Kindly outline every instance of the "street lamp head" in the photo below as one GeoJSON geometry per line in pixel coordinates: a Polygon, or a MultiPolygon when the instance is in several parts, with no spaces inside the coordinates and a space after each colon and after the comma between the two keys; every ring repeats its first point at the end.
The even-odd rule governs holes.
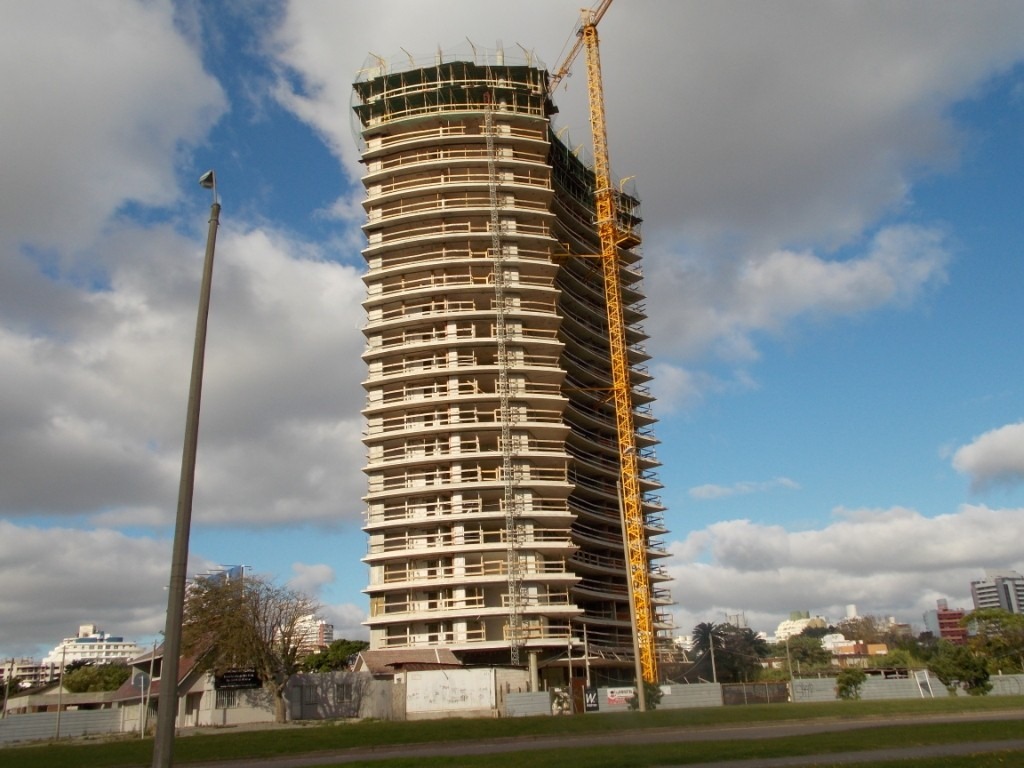
{"type": "Polygon", "coordinates": [[[217,203],[216,182],[216,178],[213,170],[209,170],[200,177],[199,182],[201,187],[212,190],[213,198],[213,202],[217,203]]]}

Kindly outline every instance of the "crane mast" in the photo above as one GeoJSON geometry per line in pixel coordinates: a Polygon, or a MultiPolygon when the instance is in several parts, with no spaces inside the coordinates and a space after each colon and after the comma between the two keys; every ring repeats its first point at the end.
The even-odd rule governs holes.
{"type": "Polygon", "coordinates": [[[659,679],[654,645],[655,635],[640,484],[630,373],[620,278],[619,245],[632,234],[622,232],[618,222],[616,197],[611,180],[597,24],[613,0],[604,0],[593,10],[584,10],[579,38],[563,64],[551,79],[550,88],[554,88],[568,72],[581,47],[586,51],[588,93],[593,141],[596,225],[600,243],[609,342],[613,399],[615,410],[620,467],[619,491],[623,526],[623,543],[631,605],[633,609],[640,670],[643,680],[653,684],[659,679]]]}

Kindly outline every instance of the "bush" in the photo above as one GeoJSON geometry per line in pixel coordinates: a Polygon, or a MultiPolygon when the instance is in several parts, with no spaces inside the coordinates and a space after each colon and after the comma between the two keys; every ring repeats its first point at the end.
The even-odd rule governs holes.
{"type": "MultiPolygon", "coordinates": [[[[645,682],[643,683],[644,689],[646,711],[650,711],[656,709],[662,698],[662,691],[660,685],[653,683],[645,682]]],[[[628,706],[630,710],[639,710],[639,698],[635,695],[629,702],[628,706]]]]}
{"type": "Polygon", "coordinates": [[[837,692],[840,698],[846,700],[854,700],[860,698],[860,688],[866,680],[867,676],[865,672],[858,668],[848,668],[842,670],[836,678],[836,686],[837,692]]]}

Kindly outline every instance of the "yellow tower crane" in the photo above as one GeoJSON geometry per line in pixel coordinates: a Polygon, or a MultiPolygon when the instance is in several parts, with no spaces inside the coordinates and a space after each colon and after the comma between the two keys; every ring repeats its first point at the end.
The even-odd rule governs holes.
{"type": "Polygon", "coordinates": [[[594,9],[583,10],[578,38],[567,57],[549,81],[549,93],[566,76],[580,50],[586,50],[588,91],[593,142],[596,222],[600,243],[609,340],[613,398],[615,408],[620,466],[620,499],[623,521],[624,553],[628,570],[628,586],[634,618],[640,673],[645,682],[656,683],[658,679],[657,661],[654,647],[655,635],[639,474],[630,374],[620,279],[619,245],[639,243],[635,232],[622,229],[618,220],[616,195],[611,181],[597,25],[613,1],[602,0],[594,9]]]}

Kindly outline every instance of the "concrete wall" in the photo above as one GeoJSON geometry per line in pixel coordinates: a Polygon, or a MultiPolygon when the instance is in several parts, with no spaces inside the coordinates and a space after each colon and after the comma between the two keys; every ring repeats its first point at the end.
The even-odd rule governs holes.
{"type": "MultiPolygon", "coordinates": [[[[721,685],[710,684],[675,684],[662,686],[662,699],[657,709],[671,709],[713,707],[722,706],[721,685]]],[[[553,704],[551,691],[536,693],[509,693],[503,697],[502,716],[517,717],[559,714],[553,704]]],[[[598,712],[629,711],[629,694],[633,690],[627,687],[605,688],[598,688],[598,712]]]]}
{"type": "MultiPolygon", "coordinates": [[[[721,684],[705,683],[698,684],[667,684],[661,686],[662,698],[656,709],[672,709],[714,707],[723,706],[721,684]]],[[[599,688],[598,703],[600,712],[629,711],[629,696],[622,696],[628,688],[599,688]]]]}
{"type": "Polygon", "coordinates": [[[1015,696],[1024,695],[1024,674],[1018,674],[1016,675],[997,675],[990,678],[993,688],[989,695],[1006,695],[1015,696]]]}
{"type": "MultiPolygon", "coordinates": [[[[869,677],[861,687],[860,698],[864,700],[873,700],[941,697],[949,695],[942,683],[930,673],[925,675],[923,671],[916,676],[912,672],[909,679],[885,679],[877,677],[869,677]]],[[[837,699],[835,680],[831,678],[804,678],[793,681],[793,700],[799,702],[832,701],[837,699]]],[[[989,695],[1024,695],[1024,675],[997,675],[990,678],[993,688],[989,695]]],[[[956,695],[969,695],[961,690],[956,695]]]]}
{"type": "MultiPolygon", "coordinates": [[[[921,677],[921,684],[913,675],[908,679],[868,678],[861,689],[861,700],[902,699],[940,697],[948,695],[944,686],[933,676],[921,677]]],[[[657,709],[669,709],[723,706],[723,686],[719,684],[701,683],[662,685],[662,698],[657,709]]],[[[800,702],[824,702],[837,700],[835,678],[807,678],[794,680],[792,699],[778,687],[772,687],[771,703],[783,703],[789,700],[800,702]]],[[[509,694],[505,696],[504,715],[510,717],[552,714],[550,693],[509,694]]],[[[989,695],[1024,695],[1024,675],[1000,675],[990,678],[994,688],[989,695]]],[[[626,689],[600,688],[598,698],[599,712],[628,711],[629,705],[622,695],[626,689]]],[[[749,703],[763,703],[764,696],[757,702],[751,694],[749,703]]],[[[957,695],[968,695],[961,691],[957,695]]]]}
{"type": "Polygon", "coordinates": [[[289,703],[289,717],[293,720],[313,720],[355,718],[369,718],[381,720],[395,720],[393,701],[395,684],[389,681],[374,680],[368,673],[358,673],[347,671],[336,671],[325,673],[303,673],[292,676],[285,693],[289,703]]]}
{"type": "Polygon", "coordinates": [[[495,680],[499,693],[525,693],[530,692],[530,679],[529,670],[509,668],[497,668],[495,671],[495,680]]]}
{"type": "Polygon", "coordinates": [[[406,719],[410,720],[443,717],[486,717],[497,715],[496,669],[491,668],[472,668],[468,669],[447,669],[410,671],[405,674],[406,690],[406,719]]]}
{"type": "Polygon", "coordinates": [[[523,717],[530,716],[551,715],[551,698],[549,692],[539,692],[535,693],[527,692],[514,692],[506,694],[503,699],[504,706],[502,712],[504,717],[523,717]]]}
{"type": "Polygon", "coordinates": [[[792,681],[792,699],[796,702],[816,702],[833,701],[837,698],[834,678],[801,678],[792,681]]]}
{"type": "Polygon", "coordinates": [[[672,709],[702,707],[717,707],[723,705],[722,684],[706,683],[698,684],[674,684],[661,686],[662,692],[662,699],[656,708],[660,709],[672,709]]]}

